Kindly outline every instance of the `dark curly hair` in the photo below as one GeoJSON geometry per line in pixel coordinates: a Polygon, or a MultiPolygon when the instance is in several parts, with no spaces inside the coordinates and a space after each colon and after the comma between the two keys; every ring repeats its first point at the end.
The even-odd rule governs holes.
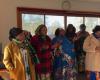
{"type": "Polygon", "coordinates": [[[85,30],[86,29],[86,25],[85,24],[81,24],[80,27],[80,29],[85,30]]]}
{"type": "Polygon", "coordinates": [[[94,29],[93,30],[92,29],[93,33],[97,33],[95,32],[100,31],[100,25],[96,25],[94,29]]]}
{"type": "Polygon", "coordinates": [[[55,32],[55,36],[59,36],[60,30],[60,28],[57,28],[55,32]]]}
{"type": "Polygon", "coordinates": [[[14,27],[10,29],[9,34],[9,40],[12,41],[12,39],[17,38],[15,37],[24,31],[20,28],[19,28],[14,27]]]}

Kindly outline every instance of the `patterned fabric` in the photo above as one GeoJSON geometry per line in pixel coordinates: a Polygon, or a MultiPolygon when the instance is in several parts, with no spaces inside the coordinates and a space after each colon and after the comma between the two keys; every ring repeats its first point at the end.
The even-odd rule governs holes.
{"type": "Polygon", "coordinates": [[[32,45],[30,44],[29,39],[27,36],[26,39],[24,41],[25,46],[28,48],[31,56],[31,58],[33,62],[33,65],[35,63],[36,64],[40,63],[40,62],[37,56],[36,51],[32,45]]]}
{"type": "Polygon", "coordinates": [[[63,71],[65,75],[64,76],[64,80],[77,80],[76,77],[76,69],[73,67],[75,66],[71,67],[68,66],[64,68],[63,71]]]}
{"type": "Polygon", "coordinates": [[[76,74],[75,63],[74,59],[75,61],[75,56],[74,58],[75,53],[72,53],[71,49],[73,48],[73,45],[70,44],[66,37],[55,37],[52,41],[53,44],[59,42],[60,40],[61,44],[58,48],[55,48],[54,51],[54,62],[53,67],[54,65],[53,69],[54,67],[54,80],[76,80],[76,74]],[[69,51],[69,55],[68,53],[69,51]]]}
{"type": "Polygon", "coordinates": [[[74,47],[74,43],[73,43],[66,38],[65,37],[62,44],[62,48],[65,58],[64,56],[65,60],[64,65],[64,70],[63,71],[65,75],[64,80],[76,80],[77,73],[77,69],[75,68],[77,68],[76,59],[76,54],[74,50],[75,48],[74,47]]]}
{"type": "Polygon", "coordinates": [[[20,50],[23,60],[25,67],[26,80],[31,80],[31,76],[30,75],[31,73],[30,72],[29,61],[27,53],[28,53],[26,44],[18,42],[16,39],[13,39],[14,43],[15,41],[16,43],[20,49],[20,50]]]}
{"type": "Polygon", "coordinates": [[[27,50],[22,48],[20,48],[20,49],[23,59],[25,67],[26,75],[26,80],[31,80],[30,74],[29,61],[27,54],[27,50]]]}
{"type": "Polygon", "coordinates": [[[51,71],[52,68],[51,65],[52,67],[51,62],[51,56],[52,58],[51,51],[51,41],[49,37],[47,36],[44,37],[36,35],[32,37],[31,42],[31,43],[36,50],[37,51],[37,55],[39,59],[40,63],[38,64],[36,64],[36,72],[41,75],[42,74],[44,74],[51,73],[52,69],[51,71]]]}

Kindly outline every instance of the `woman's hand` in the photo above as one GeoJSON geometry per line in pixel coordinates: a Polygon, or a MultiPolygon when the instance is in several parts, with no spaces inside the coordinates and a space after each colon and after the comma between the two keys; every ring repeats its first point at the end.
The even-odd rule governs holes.
{"type": "Polygon", "coordinates": [[[52,49],[57,48],[62,44],[60,42],[56,42],[52,47],[52,49]]]}

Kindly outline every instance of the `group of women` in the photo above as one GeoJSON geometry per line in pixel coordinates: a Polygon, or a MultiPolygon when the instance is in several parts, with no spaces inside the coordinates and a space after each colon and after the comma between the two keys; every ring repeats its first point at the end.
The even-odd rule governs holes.
{"type": "MultiPolygon", "coordinates": [[[[51,40],[49,36],[47,34],[47,28],[45,25],[41,24],[42,25],[39,25],[35,32],[35,35],[33,36],[30,35],[30,33],[24,30],[22,30],[19,28],[11,28],[9,32],[9,39],[10,41],[6,46],[4,50],[4,56],[3,61],[7,70],[9,70],[11,78],[11,80],[77,80],[77,66],[78,62],[77,60],[77,56],[80,56],[80,53],[76,53],[81,49],[79,49],[80,47],[78,43],[79,43],[80,36],[77,37],[77,35],[81,35],[83,31],[84,32],[83,34],[87,33],[86,34],[85,38],[83,35],[85,41],[84,46],[82,42],[81,46],[83,46],[87,54],[86,55],[86,70],[89,76],[92,70],[95,74],[95,71],[98,72],[100,72],[96,70],[100,70],[100,66],[98,60],[100,56],[100,26],[96,26],[93,32],[92,36],[90,35],[83,29],[82,28],[84,28],[84,24],[81,25],[81,30],[82,29],[79,33],[76,33],[76,31],[75,27],[71,24],[69,24],[66,30],[65,32],[65,30],[61,28],[57,28],[55,32],[55,37],[51,40]],[[95,53],[94,46],[96,50],[98,55],[94,59],[95,53]],[[91,37],[96,38],[93,41],[92,38],[91,37]],[[97,59],[97,63],[95,63],[96,61],[97,59]],[[96,40],[97,42],[94,41],[96,40]],[[86,37],[86,41],[85,39],[86,37]],[[93,53],[92,51],[93,49],[93,53]],[[90,37],[87,37],[88,36],[90,37]],[[96,65],[97,64],[99,65],[96,65]]],[[[86,79],[88,80],[88,78],[86,79]]],[[[79,63],[80,65],[80,62],[79,63]]]]}

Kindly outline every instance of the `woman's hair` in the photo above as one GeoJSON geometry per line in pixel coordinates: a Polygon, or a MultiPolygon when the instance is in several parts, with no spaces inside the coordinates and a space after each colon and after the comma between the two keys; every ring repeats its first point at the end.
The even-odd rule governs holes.
{"type": "Polygon", "coordinates": [[[10,29],[9,34],[9,40],[12,41],[12,39],[16,38],[16,36],[17,36],[24,31],[20,28],[19,28],[14,27],[10,29]]]}
{"type": "Polygon", "coordinates": [[[55,31],[55,36],[59,36],[60,30],[60,28],[57,28],[55,31]]]}
{"type": "Polygon", "coordinates": [[[95,32],[100,31],[100,25],[96,25],[94,29],[93,30],[92,29],[93,33],[97,33],[95,32]]]}
{"type": "Polygon", "coordinates": [[[81,24],[80,27],[80,29],[85,30],[86,29],[86,25],[85,24],[81,24]]]}
{"type": "Polygon", "coordinates": [[[60,34],[61,30],[65,30],[62,28],[57,28],[55,31],[55,36],[59,36],[60,34]]]}
{"type": "Polygon", "coordinates": [[[71,24],[69,24],[66,30],[66,34],[65,34],[68,39],[72,41],[76,35],[75,31],[76,33],[76,28],[71,24]]]}
{"type": "Polygon", "coordinates": [[[39,35],[42,28],[44,27],[48,28],[43,24],[39,25],[35,31],[35,34],[38,35],[39,35]]]}
{"type": "Polygon", "coordinates": [[[76,32],[76,28],[72,25],[74,24],[68,24],[66,31],[66,33],[69,33],[71,31],[72,32],[76,32]]]}

